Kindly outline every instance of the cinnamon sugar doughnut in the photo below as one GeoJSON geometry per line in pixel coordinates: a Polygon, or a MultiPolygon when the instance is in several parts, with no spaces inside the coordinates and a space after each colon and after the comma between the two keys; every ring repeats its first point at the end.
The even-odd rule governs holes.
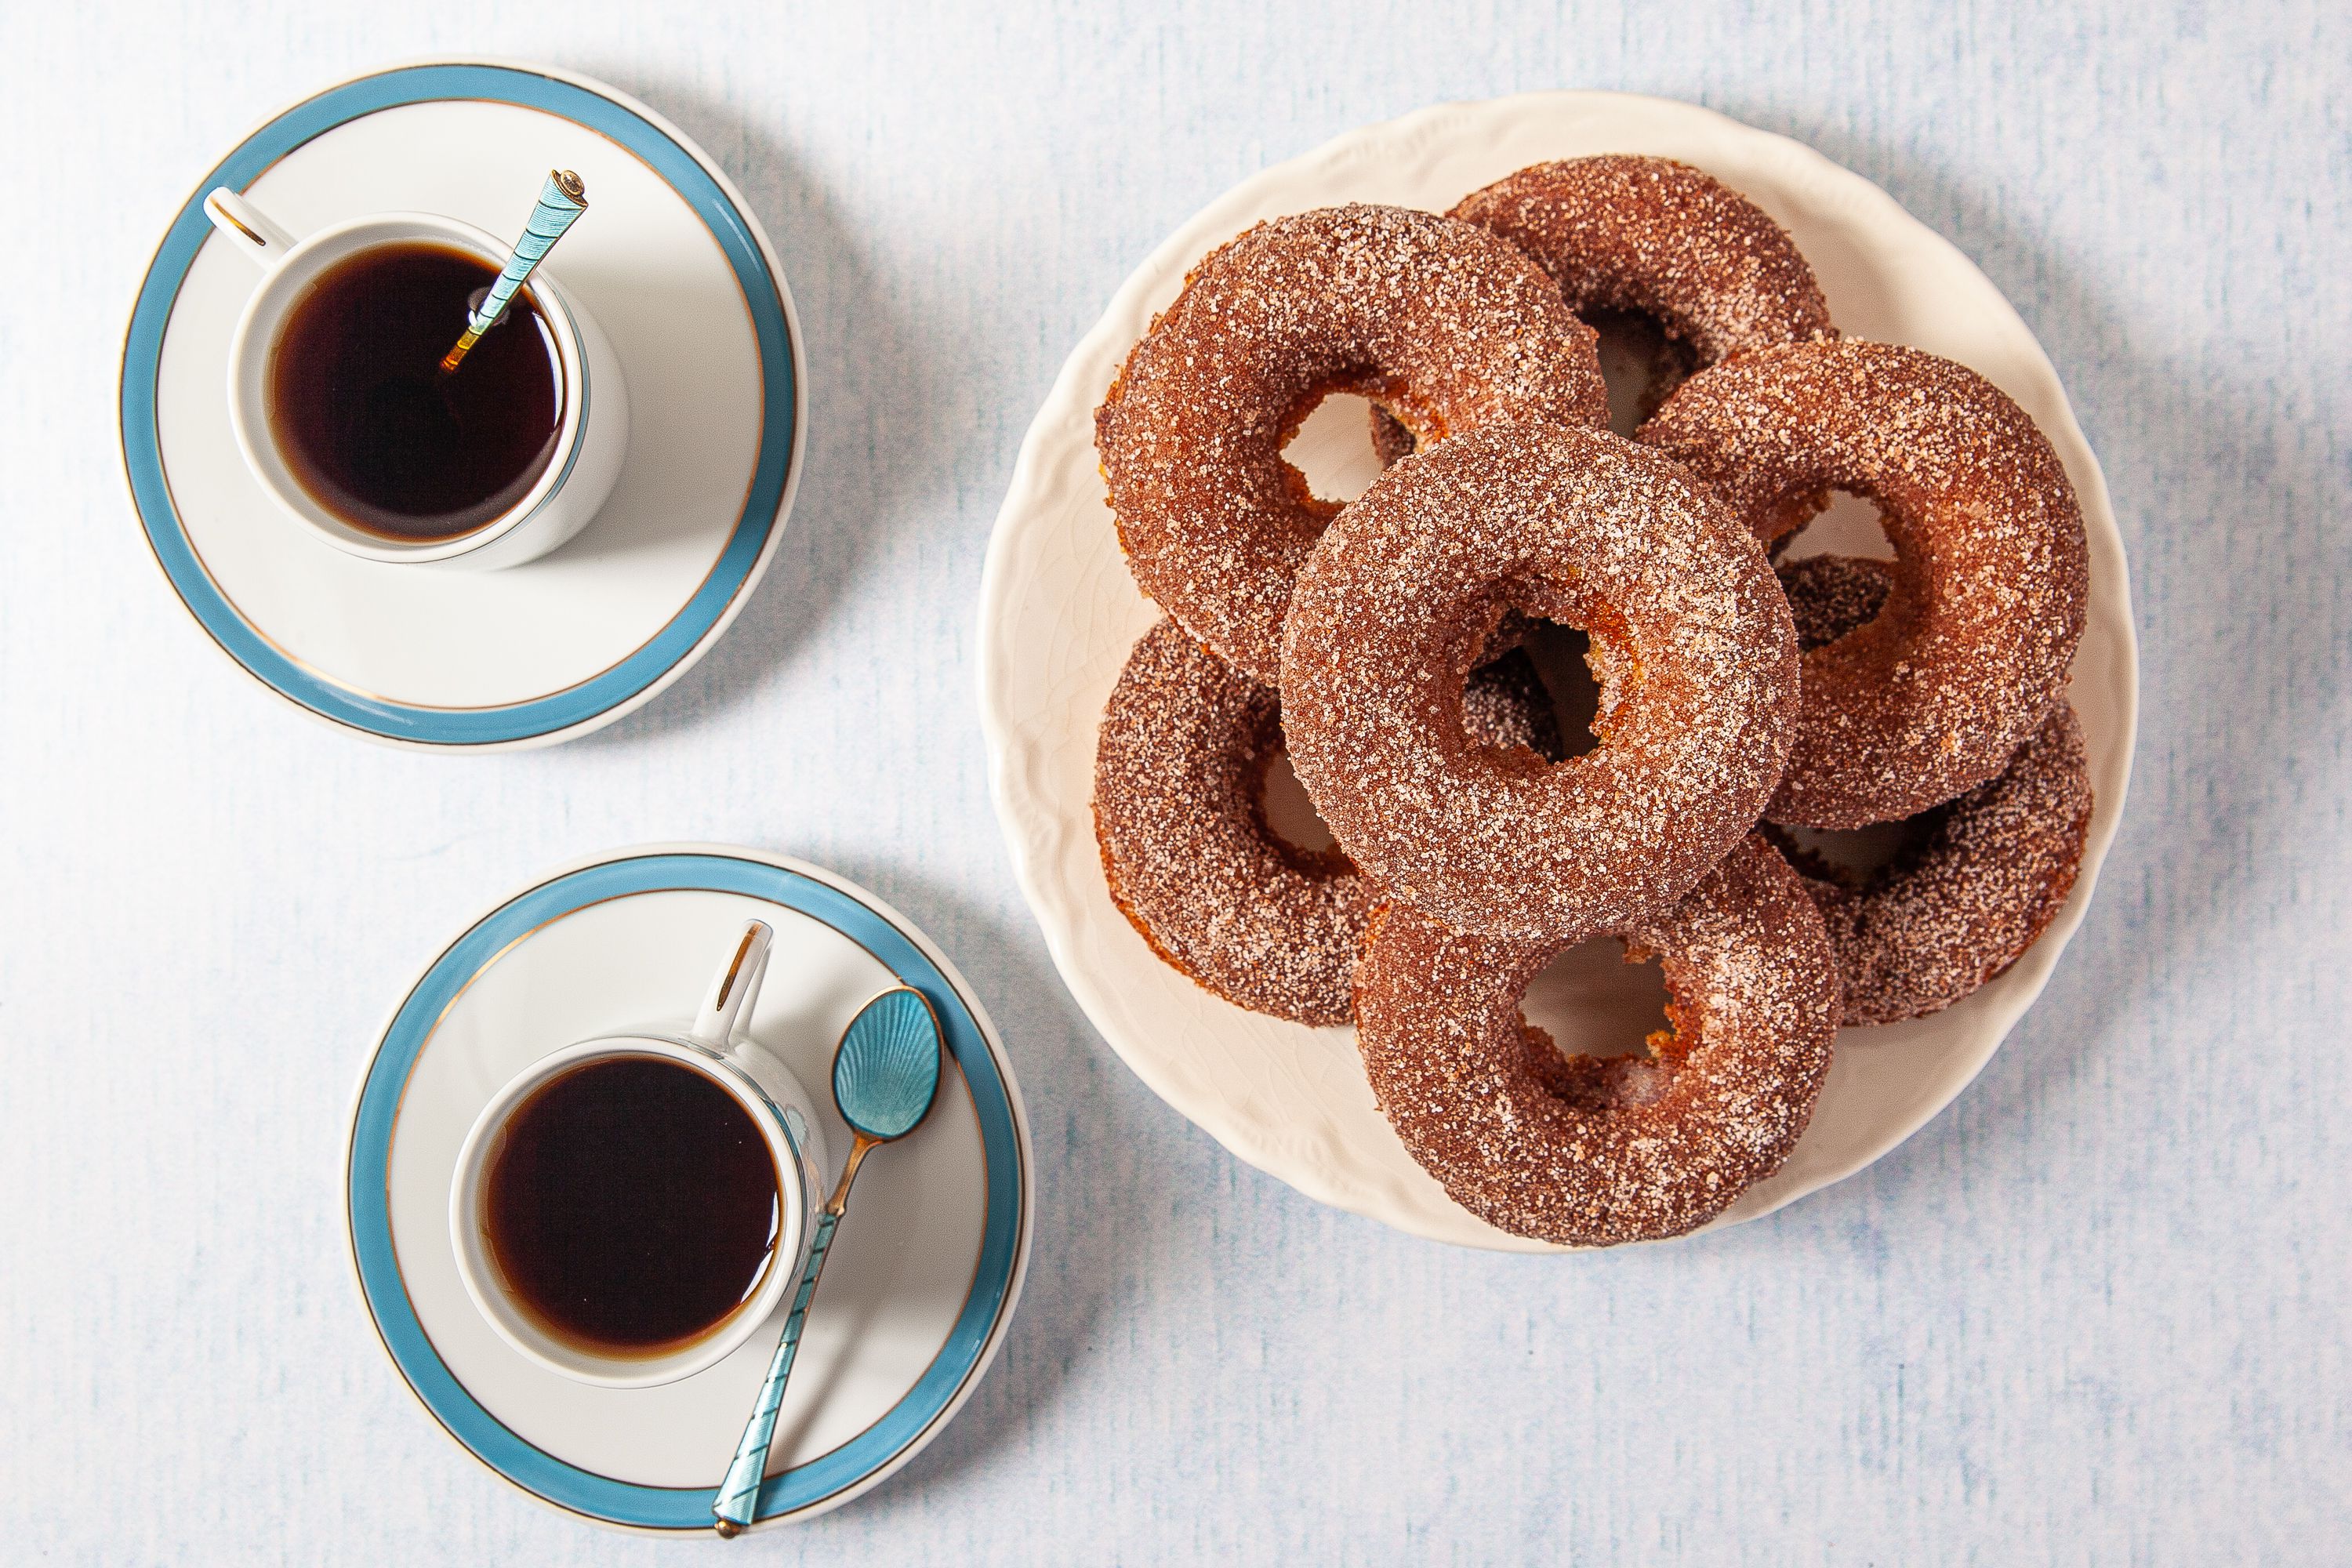
{"type": "Polygon", "coordinates": [[[1527,257],[1483,230],[1428,213],[1354,204],[1262,222],[1206,257],[1129,356],[1097,416],[1097,443],[1121,542],[1142,590],[1227,661],[1265,684],[1277,680],[1281,626],[1293,577],[1338,505],[1317,500],[1281,450],[1311,408],[1330,392],[1354,392],[1378,400],[1431,440],[1500,420],[1535,416],[1605,426],[1607,404],[1591,332],[1527,257]]]}
{"type": "Polygon", "coordinates": [[[2003,973],[2037,941],[2065,902],[2080,868],[2094,805],[2085,745],[2073,706],[2063,700],[1998,777],[1926,814],[1913,827],[1919,837],[1889,865],[1857,882],[1812,856],[1791,857],[1807,879],[1837,953],[1848,1024],[1891,1023],[1941,1011],[2003,973]]]}
{"type": "MultiPolygon", "coordinates": [[[[1139,639],[1109,699],[1098,735],[1093,802],[1097,840],[1114,901],[1160,957],[1200,984],[1242,1007],[1311,1025],[1345,1023],[1350,1016],[1349,976],[1375,894],[1340,851],[1301,849],[1270,830],[1262,806],[1266,771],[1284,747],[1278,694],[1234,670],[1167,619],[1139,639]]],[[[1464,696],[1465,727],[1487,746],[1526,748],[1552,758],[1563,753],[1549,700],[1525,652],[1515,651],[1473,673],[1464,696]]]]}
{"type": "MultiPolygon", "coordinates": [[[[1691,165],[1656,156],[1611,154],[1538,163],[1520,170],[1464,198],[1448,215],[1486,229],[1527,253],[1553,280],[1573,310],[1596,327],[1612,317],[1639,319],[1664,334],[1649,365],[1638,414],[1646,418],[1687,375],[1742,352],[1836,336],[1826,301],[1812,271],[1785,229],[1747,197],[1691,165]]],[[[1389,462],[1412,448],[1411,434],[1375,409],[1374,446],[1389,462]]]]}
{"type": "Polygon", "coordinates": [[[1651,319],[1672,339],[1686,344],[1701,368],[1744,352],[1836,335],[1825,300],[1812,271],[1785,230],[1747,197],[1693,166],[1667,158],[1609,153],[1526,167],[1464,198],[1449,215],[1496,233],[1536,259],[1577,311],[1621,311],[1651,319]]]}
{"type": "MultiPolygon", "coordinates": [[[[2007,970],[2040,936],[2063,906],[2079,872],[2094,804],[2086,748],[2072,705],[2063,700],[1994,780],[1906,823],[1909,840],[1891,863],[1857,879],[1774,830],[1776,840],[1802,876],[1824,918],[1842,975],[1845,1023],[1855,1026],[1894,1022],[1942,1010],[2007,970]]],[[[1875,616],[1893,585],[1891,563],[1825,554],[1782,564],[1779,570],[1804,648],[1833,642],[1875,616]]]]}
{"type": "MultiPolygon", "coordinates": [[[[1996,779],[1908,823],[1912,838],[1893,861],[1865,878],[1854,879],[1816,855],[1783,843],[1823,916],[1842,977],[1844,1021],[1851,1026],[1893,1022],[1940,1011],[2007,970],[2039,937],[2064,903],[2080,868],[2094,803],[2085,747],[2075,711],[2063,700],[1996,779]]],[[[1803,647],[1835,641],[1875,615],[1892,583],[1885,563],[1823,555],[1780,566],[1803,647]]]]}
{"type": "Polygon", "coordinates": [[[1398,905],[1378,915],[1355,977],[1359,1047],[1379,1105],[1412,1154],[1465,1209],[1513,1234],[1583,1247],[1680,1236],[1719,1215],[1741,1192],[1779,1168],[1803,1131],[1828,1069],[1838,1017],[1837,979],[1826,934],[1801,880],[1760,837],[1749,836],[1670,911],[1622,931],[1629,959],[1659,958],[1669,994],[1668,1029],[1650,1036],[1648,1058],[1568,1056],[1519,1012],[1526,990],[1563,943],[1458,933],[1398,905]]]}
{"type": "Polygon", "coordinates": [[[1754,539],[1678,466],[1625,440],[1590,429],[1531,422],[1457,435],[1387,469],[1325,532],[1297,580],[1286,628],[1281,685],[1294,769],[1355,864],[1424,913],[1459,928],[1569,942],[1628,922],[1676,901],[1749,829],[1779,775],[1795,716],[1797,650],[1787,603],[1754,539]],[[1506,608],[1584,628],[1600,694],[1596,750],[1559,763],[1475,747],[1459,717],[1465,671],[1506,608]]]}
{"type": "Polygon", "coordinates": [[[1898,553],[1885,606],[1865,627],[1803,656],[1801,713],[1785,775],[1765,815],[1776,823],[1836,829],[1906,817],[1993,778],[2060,698],[2084,622],[2089,574],[2082,518],[2063,465],[2030,418],[1993,384],[1958,364],[1900,345],[1842,340],[1759,350],[1717,365],[1687,381],[1641,431],[1640,440],[1683,463],[1767,542],[1808,520],[1835,488],[1875,500],[1898,553]]]}

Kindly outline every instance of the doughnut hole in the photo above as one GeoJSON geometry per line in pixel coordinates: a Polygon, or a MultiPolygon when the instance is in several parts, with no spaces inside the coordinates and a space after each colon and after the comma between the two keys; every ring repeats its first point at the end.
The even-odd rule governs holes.
{"type": "Polygon", "coordinates": [[[1778,561],[1774,570],[1787,596],[1794,622],[1801,653],[1809,654],[1839,643],[1876,621],[1884,613],[1894,588],[1897,566],[1890,560],[1842,553],[1812,553],[1778,561]]]}
{"type": "Polygon", "coordinates": [[[1375,406],[1369,399],[1350,393],[1333,392],[1323,396],[1307,415],[1282,450],[1282,457],[1317,502],[1334,510],[1357,499],[1384,467],[1372,444],[1370,415],[1375,406]]]}
{"type": "Polygon", "coordinates": [[[1686,342],[1668,335],[1657,320],[1637,312],[1592,310],[1580,313],[1599,336],[1598,356],[1609,400],[1611,429],[1620,437],[1630,437],[1699,366],[1696,354],[1686,342]]]}
{"type": "Polygon", "coordinates": [[[1829,830],[1768,825],[1764,827],[1800,870],[1857,889],[1866,887],[1875,876],[1928,842],[1947,813],[1941,806],[1910,818],[1849,830],[1829,830]]]}
{"type": "Polygon", "coordinates": [[[1672,1068],[1661,1060],[1655,1046],[1671,1034],[1669,994],[1656,959],[1630,960],[1622,943],[1615,937],[1599,937],[1563,951],[1535,978],[1520,1005],[1531,1051],[1550,1053],[1538,1058],[1538,1070],[1555,1092],[1570,1101],[1601,1106],[1647,1103],[1664,1092],[1672,1068]]]}
{"type": "Polygon", "coordinates": [[[1823,553],[1885,561],[1895,561],[1897,552],[1884,526],[1882,510],[1869,497],[1835,489],[1827,507],[1792,532],[1775,542],[1770,552],[1776,563],[1794,562],[1823,553]]]}
{"type": "Polygon", "coordinates": [[[1325,857],[1336,848],[1336,837],[1319,816],[1308,794],[1295,773],[1286,752],[1277,753],[1267,764],[1261,788],[1260,805],[1267,829],[1283,843],[1308,857],[1325,857]]]}
{"type": "Polygon", "coordinates": [[[1601,744],[1591,725],[1599,711],[1600,689],[1590,663],[1591,638],[1582,629],[1557,622],[1535,621],[1523,645],[1551,700],[1566,757],[1584,755],[1601,744]]]}

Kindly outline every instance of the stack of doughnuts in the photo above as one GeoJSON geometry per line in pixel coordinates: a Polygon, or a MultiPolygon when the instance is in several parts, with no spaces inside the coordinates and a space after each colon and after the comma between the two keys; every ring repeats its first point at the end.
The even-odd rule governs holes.
{"type": "Polygon", "coordinates": [[[1094,814],[1112,900],[1160,958],[1234,1005],[1309,1025],[1352,1023],[1374,1097],[1408,1150],[1465,1208],[1513,1233],[1577,1246],[1661,1238],[1701,1226],[1784,1162],[1809,1121],[1839,1029],[1934,1013],[2006,970],[2042,931],[2072,889],[2092,808],[2082,732],[2063,693],[2088,595],[2084,528],[2065,472],[2029,417],[1982,377],[1919,350],[1841,338],[1804,257],[1760,208],[1696,169],[1659,158],[1615,155],[1535,165],[1469,195],[1446,216],[1360,204],[1263,222],[1202,258],[1126,361],[1097,416],[1097,447],[1120,541],[1139,585],[1166,615],[1135,647],[1098,732],[1094,814]],[[1602,935],[1662,968],[1670,1003],[1644,1042],[1554,1042],[1520,1011],[1529,983],[1565,949],[1602,935]],[[1369,398],[1384,472],[1346,506],[1316,498],[1282,449],[1319,401],[1339,391],[1369,398]],[[1570,744],[1523,640],[1545,621],[1581,630],[1599,698],[1589,750],[1570,744]],[[1790,547],[1838,490],[1876,504],[1895,558],[1804,555],[1790,547]],[[1334,842],[1294,843],[1268,820],[1266,780],[1284,756],[1334,842]],[[1652,344],[1633,378],[1604,379],[1599,344],[1632,322],[1652,344]],[[1856,874],[1831,833],[1873,827],[1893,858],[1856,874]]]}

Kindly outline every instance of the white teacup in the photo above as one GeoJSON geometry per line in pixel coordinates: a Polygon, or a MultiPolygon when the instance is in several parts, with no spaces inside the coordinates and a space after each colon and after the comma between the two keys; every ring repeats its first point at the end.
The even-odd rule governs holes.
{"type": "Polygon", "coordinates": [[[303,487],[281,452],[268,416],[268,371],[289,312],[329,268],[379,246],[432,242],[478,256],[495,273],[511,249],[480,228],[449,218],[419,213],[394,213],[351,219],[297,240],[236,193],[221,186],[207,194],[204,208],[216,228],[265,270],[236,327],[228,357],[228,402],[234,433],[253,476],[283,510],[315,537],[353,555],[378,562],[491,570],[516,565],[551,552],[580,531],[600,509],[617,479],[627,443],[630,408],[620,363],[601,329],[541,266],[528,284],[558,352],[562,420],[551,458],[531,488],[509,508],[482,525],[453,538],[407,542],[355,528],[324,506],[303,487]]]}
{"type": "Polygon", "coordinates": [[[462,1284],[486,1320],[515,1350],[551,1370],[582,1382],[610,1387],[641,1387],[677,1381],[715,1364],[740,1346],[769,1318],[803,1273],[829,1168],[824,1134],[806,1091],[788,1068],[741,1032],[765,976],[772,928],[755,920],[722,961],[695,1022],[686,1032],[619,1035],[580,1042],[541,1057],[504,1086],[484,1108],[463,1142],[451,1187],[449,1223],[462,1284]],[[761,1130],[779,1178],[775,1238],[757,1285],[728,1316],[684,1345],[642,1356],[595,1352],[552,1333],[517,1300],[500,1270],[485,1229],[487,1176],[513,1112],[538,1089],[568,1070],[602,1058],[661,1058],[696,1072],[733,1097],[761,1130]]]}

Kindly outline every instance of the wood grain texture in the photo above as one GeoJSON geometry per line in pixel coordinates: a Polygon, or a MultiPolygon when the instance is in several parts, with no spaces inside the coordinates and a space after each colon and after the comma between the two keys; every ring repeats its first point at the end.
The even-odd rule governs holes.
{"type": "Polygon", "coordinates": [[[1232,0],[1168,7],[424,4],[389,8],[229,0],[206,8],[0,7],[0,194],[41,233],[0,249],[0,1558],[65,1563],[667,1562],[680,1549],[595,1532],[526,1504],[441,1438],[373,1342],[341,1257],[337,1142],[352,1073],[400,983],[492,892],[571,855],[656,837],[743,840],[832,864],[906,910],[954,954],[1002,1025],[1030,1097],[1041,1200],[1032,1277],[1002,1359],[953,1427],[887,1487],[772,1548],[830,1562],[2326,1563],[2352,1476],[2352,1374],[2338,1294],[2352,1264],[2345,931],[2352,929],[2352,594],[2342,574],[2352,500],[2351,16],[2339,5],[1700,5],[1668,20],[1654,8],[1366,4],[1342,21],[1232,0]],[[1570,1261],[1454,1254],[1314,1205],[1229,1159],[1133,1080],[1077,1018],[1011,882],[987,800],[970,658],[980,557],[1024,427],[1066,351],[1141,255],[1208,199],[1269,162],[1427,102],[1562,85],[1680,95],[1807,142],[1879,183],[1992,275],[2053,357],[2116,492],[2141,619],[2142,726],[2129,812],[2091,915],[2042,1001],[1957,1105],[1871,1171],[1769,1219],[1677,1250],[1570,1261]],[[375,63],[459,50],[544,58],[614,80],[697,135],[740,184],[783,256],[809,333],[813,433],[802,501],[772,574],[729,637],[673,690],[606,732],[541,754],[457,759],[391,753],[301,721],[207,650],[148,562],[120,480],[111,412],[121,325],[160,228],[221,149],[276,106],[375,63]]]}

